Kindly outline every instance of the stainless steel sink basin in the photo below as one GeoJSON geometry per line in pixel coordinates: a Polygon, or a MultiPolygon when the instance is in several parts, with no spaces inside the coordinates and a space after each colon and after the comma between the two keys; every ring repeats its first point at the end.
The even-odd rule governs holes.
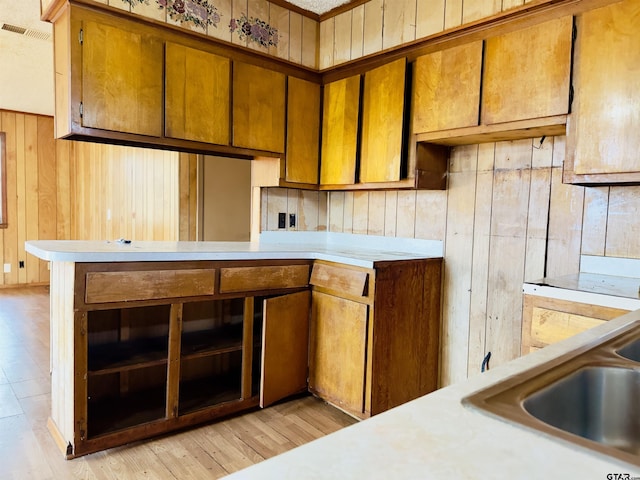
{"type": "Polygon", "coordinates": [[[561,430],[640,456],[640,370],[617,367],[585,367],[561,379],[526,398],[523,403],[524,409],[534,417],[561,430]]]}
{"type": "Polygon", "coordinates": [[[621,356],[628,359],[636,362],[640,362],[640,339],[632,342],[619,349],[616,353],[621,356]]]}
{"type": "Polygon", "coordinates": [[[596,453],[619,459],[640,467],[640,320],[564,355],[497,383],[462,400],[466,407],[477,408],[490,415],[533,430],[554,439],[589,449],[596,453]]]}

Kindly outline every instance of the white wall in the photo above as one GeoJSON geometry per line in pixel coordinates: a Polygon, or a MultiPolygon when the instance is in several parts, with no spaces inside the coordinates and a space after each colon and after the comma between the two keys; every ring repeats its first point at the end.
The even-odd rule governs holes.
{"type": "MultiPolygon", "coordinates": [[[[48,115],[54,115],[53,39],[44,40],[7,31],[0,29],[0,109],[48,115]]],[[[0,0],[0,26],[5,23],[51,34],[52,24],[40,21],[40,0],[0,0]]]]}

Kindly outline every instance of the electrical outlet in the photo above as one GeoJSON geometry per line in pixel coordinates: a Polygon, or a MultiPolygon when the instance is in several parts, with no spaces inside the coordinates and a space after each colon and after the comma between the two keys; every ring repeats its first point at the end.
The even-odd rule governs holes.
{"type": "Polygon", "coordinates": [[[290,214],[289,217],[289,227],[295,227],[296,225],[296,215],[294,214],[290,214]]]}
{"type": "Polygon", "coordinates": [[[286,215],[284,212],[280,212],[278,215],[278,228],[281,229],[286,228],[286,215]]]}
{"type": "Polygon", "coordinates": [[[19,268],[25,268],[25,262],[21,260],[19,262],[19,268]]]}
{"type": "Polygon", "coordinates": [[[5,263],[4,266],[4,273],[10,273],[11,271],[11,264],[9,263],[5,263]]]}

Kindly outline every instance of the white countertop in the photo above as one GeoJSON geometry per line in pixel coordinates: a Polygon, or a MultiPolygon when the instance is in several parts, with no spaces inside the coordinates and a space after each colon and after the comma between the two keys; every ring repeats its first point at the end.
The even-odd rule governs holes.
{"type": "Polygon", "coordinates": [[[49,261],[82,262],[166,261],[209,260],[318,259],[371,268],[378,262],[437,257],[442,257],[442,242],[426,240],[337,234],[318,232],[265,232],[261,237],[259,242],[181,242],[133,241],[127,244],[116,241],[43,240],[27,241],[25,245],[26,251],[39,258],[49,261]]]}
{"type": "Polygon", "coordinates": [[[590,342],[621,326],[640,319],[640,312],[633,312],[578,335],[459,383],[440,390],[226,477],[230,480],[249,479],[274,480],[297,479],[386,479],[607,479],[610,473],[629,473],[631,478],[640,475],[640,468],[595,453],[589,450],[560,441],[524,427],[491,417],[483,412],[461,404],[462,398],[501,380],[538,365],[590,342]]]}

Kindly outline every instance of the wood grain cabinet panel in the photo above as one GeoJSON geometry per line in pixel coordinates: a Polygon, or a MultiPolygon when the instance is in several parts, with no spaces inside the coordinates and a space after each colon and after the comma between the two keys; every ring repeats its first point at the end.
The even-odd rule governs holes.
{"type": "Polygon", "coordinates": [[[406,59],[403,58],[366,72],[364,76],[362,126],[362,136],[360,166],[360,181],[366,183],[398,181],[405,176],[401,170],[404,151],[403,145],[405,124],[404,119],[404,108],[406,69],[406,59]]]}
{"type": "Polygon", "coordinates": [[[627,0],[587,12],[577,17],[577,31],[574,78],[575,99],[572,117],[568,126],[564,181],[583,184],[640,182],[640,137],[637,132],[640,122],[640,92],[637,87],[637,80],[640,74],[640,2],[627,0]]]}
{"type": "Polygon", "coordinates": [[[309,389],[323,398],[348,411],[360,415],[364,413],[364,397],[366,366],[368,311],[368,305],[313,291],[312,304],[310,356],[309,389]]]}
{"type": "Polygon", "coordinates": [[[492,124],[566,114],[569,108],[569,89],[570,85],[573,19],[570,15],[499,36],[492,37],[486,40],[483,80],[482,106],[482,124],[492,124]]]}
{"type": "Polygon", "coordinates": [[[307,286],[309,282],[310,265],[284,265],[282,266],[263,266],[231,267],[220,269],[220,293],[256,291],[266,289],[299,288],[307,286]]]}
{"type": "Polygon", "coordinates": [[[95,21],[85,21],[83,25],[82,69],[82,126],[92,128],[160,137],[163,132],[162,120],[163,84],[163,45],[159,37],[126,29],[125,26],[117,27],[95,21]]]}
{"type": "Polygon", "coordinates": [[[321,88],[318,84],[294,77],[289,77],[287,93],[287,130],[286,153],[284,180],[288,182],[318,185],[319,177],[319,155],[321,104],[321,88]]]}
{"type": "Polygon", "coordinates": [[[356,183],[356,160],[358,149],[358,132],[361,76],[356,75],[327,84],[324,88],[322,133],[320,185],[349,185],[356,183]]]}
{"type": "Polygon", "coordinates": [[[479,122],[481,75],[482,69],[483,41],[478,41],[425,55],[417,58],[413,65],[412,122],[412,132],[417,133],[430,132],[458,128],[477,126],[479,122]]]}
{"type": "Polygon", "coordinates": [[[230,81],[231,63],[229,59],[214,54],[173,43],[167,41],[165,49],[165,136],[216,144],[226,145],[230,144],[230,81]]]}
{"type": "Polygon", "coordinates": [[[521,350],[523,355],[556,342],[563,340],[607,321],[628,313],[627,310],[620,309],[532,295],[524,295],[523,306],[523,329],[521,350]]]}
{"type": "Polygon", "coordinates": [[[239,62],[233,62],[233,146],[278,153],[285,153],[285,86],[286,78],[284,74],[255,65],[239,62]]]}

